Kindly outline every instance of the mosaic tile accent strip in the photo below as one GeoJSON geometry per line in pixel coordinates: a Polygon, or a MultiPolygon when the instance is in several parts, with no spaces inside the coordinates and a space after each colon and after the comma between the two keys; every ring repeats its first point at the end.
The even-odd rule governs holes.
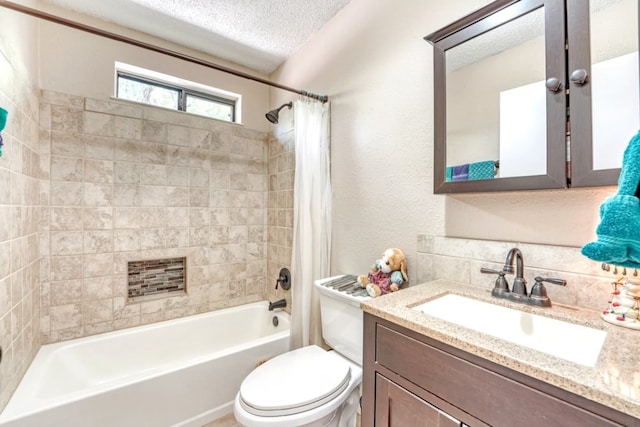
{"type": "Polygon", "coordinates": [[[168,293],[185,291],[186,277],[186,258],[173,258],[154,260],[128,262],[128,295],[130,299],[138,297],[168,293]]]}

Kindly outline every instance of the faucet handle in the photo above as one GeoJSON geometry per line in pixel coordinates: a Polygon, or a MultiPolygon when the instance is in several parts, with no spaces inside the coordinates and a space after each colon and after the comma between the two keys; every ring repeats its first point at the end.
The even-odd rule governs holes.
{"type": "Polygon", "coordinates": [[[495,282],[494,287],[491,292],[493,296],[501,298],[505,298],[510,292],[508,283],[505,277],[505,272],[483,267],[480,269],[481,273],[490,274],[497,274],[498,276],[495,282]]]}
{"type": "Polygon", "coordinates": [[[531,290],[530,298],[539,299],[548,299],[546,288],[545,288],[543,283],[544,279],[543,278],[538,276],[539,277],[535,277],[535,283],[531,290]]]}
{"type": "Polygon", "coordinates": [[[531,290],[530,299],[532,305],[547,307],[551,307],[551,302],[547,295],[546,287],[545,289],[543,282],[545,282],[561,286],[566,286],[566,280],[562,279],[550,278],[543,278],[538,276],[534,278],[535,283],[531,290]]]}
{"type": "Polygon", "coordinates": [[[276,281],[276,285],[275,287],[276,291],[278,289],[278,285],[281,285],[282,289],[287,290],[289,290],[291,286],[291,274],[287,268],[282,268],[279,273],[279,277],[276,281]]]}
{"type": "Polygon", "coordinates": [[[566,280],[562,279],[554,278],[543,278],[539,276],[538,276],[533,279],[537,282],[535,283],[541,282],[545,282],[561,286],[566,286],[567,284],[566,280]]]}

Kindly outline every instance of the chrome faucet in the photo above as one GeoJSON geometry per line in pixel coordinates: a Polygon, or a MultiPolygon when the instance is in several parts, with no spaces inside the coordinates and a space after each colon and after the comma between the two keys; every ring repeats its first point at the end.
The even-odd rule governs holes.
{"type": "Polygon", "coordinates": [[[507,255],[503,269],[503,272],[508,273],[514,273],[513,262],[514,255],[516,260],[516,274],[511,291],[508,297],[513,300],[518,301],[523,298],[527,298],[526,279],[524,279],[524,264],[522,252],[517,248],[512,248],[507,255]]]}
{"type": "Polygon", "coordinates": [[[286,299],[282,299],[274,302],[270,302],[268,308],[269,311],[272,311],[277,308],[285,308],[287,304],[287,303],[286,299]]]}

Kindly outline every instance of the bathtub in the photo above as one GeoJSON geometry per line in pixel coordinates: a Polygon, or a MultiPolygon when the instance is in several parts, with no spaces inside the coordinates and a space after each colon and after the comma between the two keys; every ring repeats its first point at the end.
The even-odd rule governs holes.
{"type": "Polygon", "coordinates": [[[232,412],[234,398],[242,381],[259,362],[287,351],[289,344],[289,318],[286,312],[269,312],[265,301],[188,317],[42,346],[4,411],[0,415],[0,427],[115,427],[159,427],[164,426],[197,427],[232,412]]]}

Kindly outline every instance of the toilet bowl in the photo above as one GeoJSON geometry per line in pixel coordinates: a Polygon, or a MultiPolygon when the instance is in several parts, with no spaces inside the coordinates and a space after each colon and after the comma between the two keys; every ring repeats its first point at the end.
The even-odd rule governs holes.
{"type": "Polygon", "coordinates": [[[234,402],[234,413],[237,421],[246,426],[296,427],[301,426],[355,426],[355,415],[359,402],[359,387],[362,377],[362,368],[334,351],[326,351],[317,346],[308,346],[277,356],[255,369],[243,382],[234,402]]]}
{"type": "Polygon", "coordinates": [[[234,413],[236,420],[244,426],[292,427],[314,426],[333,427],[355,427],[360,394],[359,386],[362,379],[362,312],[359,307],[360,301],[370,298],[346,293],[344,283],[349,284],[348,276],[338,276],[316,282],[314,284],[320,295],[321,316],[324,340],[335,350],[326,350],[314,345],[303,347],[278,356],[259,366],[245,378],[235,398],[234,413]],[[331,287],[331,283],[341,283],[340,291],[331,287]]]}

